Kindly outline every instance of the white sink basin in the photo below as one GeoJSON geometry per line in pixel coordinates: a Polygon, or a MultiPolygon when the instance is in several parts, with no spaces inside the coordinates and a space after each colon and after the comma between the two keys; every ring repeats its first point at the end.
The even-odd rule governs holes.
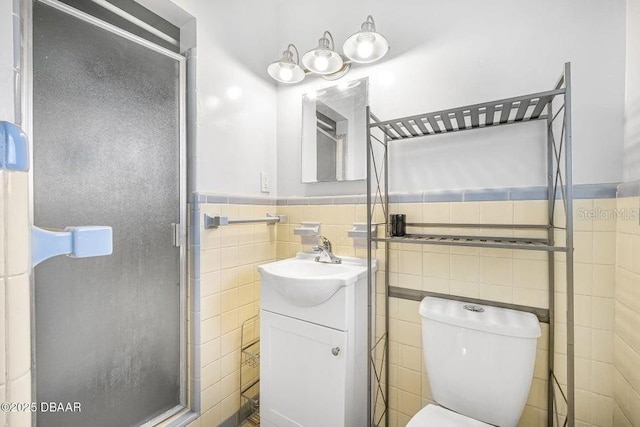
{"type": "Polygon", "coordinates": [[[367,272],[366,262],[358,258],[342,257],[342,264],[336,264],[321,263],[315,261],[316,254],[299,253],[296,257],[259,266],[262,281],[261,286],[268,286],[273,288],[288,301],[296,306],[307,307],[315,306],[323,303],[332,297],[340,288],[348,286],[354,283],[360,278],[365,277],[367,272]]]}

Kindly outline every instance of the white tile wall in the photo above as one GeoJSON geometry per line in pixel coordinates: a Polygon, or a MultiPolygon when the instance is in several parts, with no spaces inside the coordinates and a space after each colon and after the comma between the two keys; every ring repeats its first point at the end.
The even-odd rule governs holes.
{"type": "MultiPolygon", "coordinates": [[[[4,222],[0,228],[2,235],[3,256],[1,261],[3,277],[0,281],[0,301],[3,312],[2,321],[1,343],[0,370],[3,374],[0,378],[0,387],[4,396],[4,401],[13,402],[31,402],[31,358],[30,277],[28,195],[28,174],[24,172],[9,172],[5,171],[0,173],[2,208],[4,222]]],[[[12,412],[4,415],[8,425],[19,427],[31,425],[31,414],[26,412],[12,412]]]]}
{"type": "MultiPolygon", "coordinates": [[[[243,322],[259,312],[259,275],[256,266],[276,259],[276,230],[274,225],[256,224],[223,226],[216,229],[200,229],[200,273],[201,293],[200,310],[201,332],[201,367],[200,390],[202,417],[193,425],[216,426],[235,414],[240,407],[241,402],[239,394],[240,368],[240,329],[243,322]]],[[[231,218],[263,217],[275,210],[274,206],[254,205],[200,204],[201,214],[225,215],[231,218]]],[[[255,371],[243,371],[243,381],[250,375],[256,375],[255,371]]]]}
{"type": "MultiPolygon", "coordinates": [[[[612,385],[608,382],[604,384],[607,388],[612,387],[615,399],[614,422],[616,426],[640,426],[640,265],[640,225],[637,217],[627,219],[619,218],[617,222],[617,233],[615,308],[613,347],[613,356],[615,369],[612,373],[612,385]]],[[[636,197],[618,198],[617,203],[618,212],[625,214],[638,213],[640,208],[640,198],[636,197]]],[[[597,320],[599,324],[609,325],[612,320],[608,317],[597,320]]]]}

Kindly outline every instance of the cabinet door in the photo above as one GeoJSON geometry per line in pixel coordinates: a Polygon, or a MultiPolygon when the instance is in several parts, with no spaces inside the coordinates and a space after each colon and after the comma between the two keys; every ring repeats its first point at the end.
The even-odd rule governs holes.
{"type": "Polygon", "coordinates": [[[261,422],[267,426],[288,427],[293,426],[316,427],[336,427],[345,426],[345,407],[347,344],[347,332],[340,331],[261,310],[261,381],[260,402],[261,422]]]}

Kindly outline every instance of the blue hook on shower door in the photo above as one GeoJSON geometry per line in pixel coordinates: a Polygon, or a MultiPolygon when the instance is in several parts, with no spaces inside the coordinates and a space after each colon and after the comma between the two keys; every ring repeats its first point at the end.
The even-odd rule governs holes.
{"type": "MultiPolygon", "coordinates": [[[[63,230],[46,230],[32,225],[31,234],[31,245],[32,267],[49,258],[60,255],[66,255],[77,258],[111,255],[113,250],[112,243],[112,228],[107,226],[67,227],[63,230]]],[[[0,121],[0,169],[15,172],[29,172],[28,140],[26,134],[18,125],[5,121],[0,121]]]]}

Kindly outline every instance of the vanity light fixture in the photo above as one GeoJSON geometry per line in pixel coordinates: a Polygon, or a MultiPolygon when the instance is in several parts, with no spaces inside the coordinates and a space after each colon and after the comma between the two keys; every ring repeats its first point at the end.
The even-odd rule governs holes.
{"type": "Polygon", "coordinates": [[[373,18],[370,14],[361,26],[361,30],[347,39],[343,46],[344,55],[338,54],[335,50],[335,45],[332,35],[329,31],[325,31],[319,41],[317,47],[307,52],[302,56],[301,61],[304,68],[299,65],[300,61],[298,50],[293,44],[289,44],[281,59],[269,65],[267,70],[270,76],[281,83],[297,83],[303,80],[306,74],[316,74],[321,76],[326,80],[336,80],[347,74],[351,67],[352,63],[372,63],[384,57],[389,49],[389,45],[385,37],[377,32],[373,18]],[[296,61],[293,60],[292,48],[296,53],[296,61]]]}
{"type": "Polygon", "coordinates": [[[385,56],[389,49],[389,45],[385,37],[384,37],[376,31],[375,23],[373,18],[370,14],[361,26],[361,30],[348,38],[343,45],[344,54],[351,60],[358,63],[370,63],[378,60],[385,56]]]}
{"type": "Polygon", "coordinates": [[[299,64],[299,53],[295,45],[289,44],[287,48],[283,53],[283,56],[279,60],[274,62],[269,65],[267,70],[270,76],[279,82],[288,83],[297,83],[301,81],[305,78],[305,72],[299,64]],[[292,49],[295,50],[296,58],[295,63],[293,60],[293,53],[292,49]]]}

